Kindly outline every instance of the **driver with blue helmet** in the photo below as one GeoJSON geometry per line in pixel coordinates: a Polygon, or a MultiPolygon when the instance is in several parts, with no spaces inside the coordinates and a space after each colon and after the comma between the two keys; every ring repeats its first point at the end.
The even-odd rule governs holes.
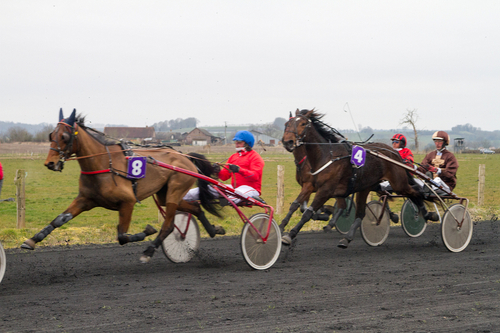
{"type": "Polygon", "coordinates": [[[231,185],[238,193],[245,197],[253,197],[260,196],[261,192],[262,175],[264,166],[264,162],[262,158],[257,152],[252,149],[254,145],[255,141],[253,134],[248,131],[238,131],[233,139],[235,143],[236,153],[231,156],[222,170],[219,172],[218,177],[223,181],[231,178],[231,185]]]}
{"type": "MultiPolygon", "coordinates": [[[[257,152],[252,149],[255,143],[255,139],[252,133],[244,130],[245,131],[238,131],[233,139],[235,143],[236,153],[230,156],[227,162],[218,173],[218,177],[223,181],[227,180],[231,177],[231,185],[237,193],[244,197],[258,197],[261,193],[261,187],[264,162],[262,158],[257,152]]],[[[198,188],[194,188],[189,191],[183,199],[189,201],[198,200],[199,196],[198,188]]],[[[213,190],[214,195],[218,195],[217,191],[213,190]]],[[[236,198],[235,203],[240,202],[236,198]]]]}

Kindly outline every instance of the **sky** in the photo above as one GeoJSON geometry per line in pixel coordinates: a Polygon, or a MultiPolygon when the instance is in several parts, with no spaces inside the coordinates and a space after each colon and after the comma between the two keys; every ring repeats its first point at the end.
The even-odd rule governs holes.
{"type": "Polygon", "coordinates": [[[401,129],[400,122],[408,110],[417,109],[419,129],[446,129],[469,123],[484,130],[500,130],[500,0],[367,1],[348,0],[266,1],[211,0],[115,1],[17,0],[0,2],[0,120],[36,124],[57,122],[60,107],[67,116],[74,109],[86,116],[87,124],[117,124],[131,126],[147,126],[170,119],[194,117],[204,126],[270,123],[277,117],[287,118],[290,111],[315,108],[325,114],[324,121],[337,129],[354,129],[368,126],[374,129],[401,129]]]}

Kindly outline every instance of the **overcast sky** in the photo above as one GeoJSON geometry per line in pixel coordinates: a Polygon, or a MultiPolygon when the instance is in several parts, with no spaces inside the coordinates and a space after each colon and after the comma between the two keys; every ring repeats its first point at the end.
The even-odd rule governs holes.
{"type": "Polygon", "coordinates": [[[484,130],[500,130],[500,1],[462,0],[438,1],[354,1],[272,1],[188,1],[114,1],[6,0],[0,2],[0,120],[35,124],[43,122],[56,123],[60,106],[67,115],[75,108],[87,117],[87,124],[122,124],[130,126],[143,126],[170,119],[196,117],[202,126],[272,122],[277,117],[287,117],[289,111],[313,107],[326,114],[325,121],[337,129],[354,129],[354,124],[375,129],[397,128],[407,109],[417,109],[419,129],[449,129],[456,125],[469,123],[484,130]]]}

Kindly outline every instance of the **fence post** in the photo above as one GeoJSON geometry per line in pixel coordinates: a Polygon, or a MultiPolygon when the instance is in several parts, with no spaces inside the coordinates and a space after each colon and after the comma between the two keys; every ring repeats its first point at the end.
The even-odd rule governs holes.
{"type": "Polygon", "coordinates": [[[17,228],[20,229],[25,228],[25,174],[26,176],[25,170],[19,168],[16,172],[15,185],[16,183],[16,191],[17,213],[17,228]]]}
{"type": "Polygon", "coordinates": [[[479,167],[479,174],[478,179],[479,177],[478,192],[478,206],[482,206],[484,203],[485,180],[485,164],[480,164],[479,167]]]}
{"type": "Polygon", "coordinates": [[[284,203],[284,173],[284,166],[282,165],[278,165],[277,168],[277,194],[276,211],[275,213],[279,215],[283,213],[284,203]]]}

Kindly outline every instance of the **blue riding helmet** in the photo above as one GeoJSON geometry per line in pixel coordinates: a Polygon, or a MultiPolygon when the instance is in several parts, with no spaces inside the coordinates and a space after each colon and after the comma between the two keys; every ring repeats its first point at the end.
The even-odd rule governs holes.
{"type": "Polygon", "coordinates": [[[252,148],[254,146],[255,140],[255,139],[252,133],[248,131],[244,130],[242,131],[238,131],[233,139],[233,141],[243,141],[247,144],[252,148]]]}

